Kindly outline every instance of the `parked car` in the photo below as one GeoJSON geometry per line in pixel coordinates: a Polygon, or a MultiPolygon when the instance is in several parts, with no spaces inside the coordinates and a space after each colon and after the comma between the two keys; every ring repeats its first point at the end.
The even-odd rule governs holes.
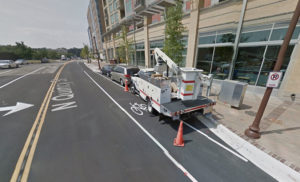
{"type": "Polygon", "coordinates": [[[110,65],[105,65],[101,68],[102,74],[107,76],[108,77],[112,76],[111,75],[111,72],[115,65],[109,64],[110,65]]]}
{"type": "Polygon", "coordinates": [[[18,65],[13,61],[11,60],[0,60],[0,68],[16,68],[20,66],[18,65]]]}
{"type": "Polygon", "coordinates": [[[14,62],[18,65],[22,65],[29,64],[27,60],[22,59],[18,59],[14,62]]]}
{"type": "Polygon", "coordinates": [[[122,86],[126,85],[125,84],[126,79],[129,86],[131,83],[131,76],[132,76],[140,71],[138,67],[122,65],[118,65],[113,68],[111,72],[111,79],[117,81],[118,83],[119,81],[122,86]]]}
{"type": "Polygon", "coordinates": [[[46,58],[42,58],[41,63],[49,63],[49,60],[46,58]]]}

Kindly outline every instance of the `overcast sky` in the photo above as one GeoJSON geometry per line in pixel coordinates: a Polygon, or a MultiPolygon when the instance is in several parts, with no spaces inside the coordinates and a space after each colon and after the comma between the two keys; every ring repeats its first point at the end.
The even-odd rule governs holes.
{"type": "Polygon", "coordinates": [[[52,48],[58,48],[63,47],[67,48],[76,47],[83,47],[83,43],[88,44],[87,23],[87,19],[86,17],[89,0],[0,0],[0,45],[13,44],[18,41],[24,41],[26,45],[35,48],[43,47],[52,48]]]}

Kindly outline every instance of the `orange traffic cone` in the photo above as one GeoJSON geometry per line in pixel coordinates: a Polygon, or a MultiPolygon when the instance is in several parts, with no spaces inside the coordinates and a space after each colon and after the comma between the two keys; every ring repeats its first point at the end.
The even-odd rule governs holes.
{"type": "Polygon", "coordinates": [[[181,120],[180,125],[178,131],[177,136],[174,140],[174,141],[173,145],[176,146],[184,147],[182,146],[184,146],[183,133],[183,123],[181,120]]]}
{"type": "Polygon", "coordinates": [[[126,79],[125,81],[125,86],[124,91],[126,92],[130,91],[128,89],[128,83],[126,79]]]}

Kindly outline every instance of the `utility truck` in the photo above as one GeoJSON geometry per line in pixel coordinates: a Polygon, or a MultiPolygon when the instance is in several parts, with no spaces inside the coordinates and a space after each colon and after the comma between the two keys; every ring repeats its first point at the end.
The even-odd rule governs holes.
{"type": "Polygon", "coordinates": [[[183,116],[190,116],[191,113],[196,112],[200,112],[204,114],[211,112],[213,106],[216,102],[206,97],[202,96],[202,86],[204,81],[212,79],[212,75],[207,76],[202,74],[203,70],[192,68],[181,68],[175,63],[164,53],[159,48],[155,48],[154,53],[156,65],[153,69],[143,69],[132,78],[132,83],[130,87],[131,92],[135,92],[139,94],[141,98],[147,102],[147,110],[151,113],[157,112],[165,116],[171,117],[174,120],[180,119],[183,116]]]}

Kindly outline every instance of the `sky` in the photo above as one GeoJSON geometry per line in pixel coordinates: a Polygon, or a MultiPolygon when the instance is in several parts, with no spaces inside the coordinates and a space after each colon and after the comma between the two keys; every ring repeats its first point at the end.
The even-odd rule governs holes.
{"type": "Polygon", "coordinates": [[[43,47],[52,48],[59,48],[63,47],[67,48],[78,47],[78,48],[83,47],[83,43],[88,44],[88,35],[87,31],[88,25],[86,16],[89,0],[0,0],[0,45],[5,45],[9,44],[13,45],[17,42],[24,41],[25,44],[33,48],[39,48],[43,47]]]}

